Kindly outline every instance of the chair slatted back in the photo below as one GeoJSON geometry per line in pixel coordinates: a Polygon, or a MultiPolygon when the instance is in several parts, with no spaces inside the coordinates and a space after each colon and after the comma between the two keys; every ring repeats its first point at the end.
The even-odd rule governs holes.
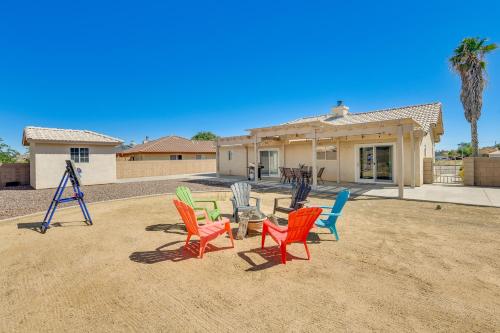
{"type": "Polygon", "coordinates": [[[297,181],[302,179],[302,174],[301,169],[297,168],[292,168],[292,171],[294,176],[297,180],[297,181]]]}
{"type": "Polygon", "coordinates": [[[296,189],[292,189],[292,200],[290,206],[290,208],[292,208],[296,210],[300,208],[302,208],[303,204],[301,202],[306,200],[311,190],[311,186],[304,181],[302,181],[294,185],[296,189]]]}
{"type": "Polygon", "coordinates": [[[242,207],[249,206],[250,204],[250,200],[251,186],[249,183],[243,182],[238,182],[231,185],[231,189],[234,198],[238,207],[242,207]]]}
{"type": "Polygon", "coordinates": [[[195,203],[190,190],[188,187],[183,186],[179,186],[176,190],[176,195],[180,201],[181,201],[192,207],[195,207],[195,203]]]}
{"type": "Polygon", "coordinates": [[[292,169],[290,168],[285,167],[284,169],[285,175],[286,177],[290,179],[294,177],[294,175],[292,169]]]}
{"type": "Polygon", "coordinates": [[[323,173],[325,169],[325,167],[321,167],[318,172],[317,175],[318,178],[321,178],[323,173]]]}
{"type": "Polygon", "coordinates": [[[196,215],[193,208],[181,201],[177,200],[173,200],[174,203],[182,219],[186,226],[187,230],[190,234],[199,235],[198,226],[196,215]]]}
{"type": "Polygon", "coordinates": [[[344,189],[337,194],[335,203],[333,207],[331,212],[334,213],[340,214],[344,206],[348,200],[350,196],[350,192],[349,189],[344,189]]]}
{"type": "Polygon", "coordinates": [[[311,207],[309,208],[302,208],[293,212],[288,215],[288,229],[286,241],[287,243],[296,242],[304,242],[306,239],[308,234],[314,223],[322,212],[322,209],[318,207],[311,207]]]}

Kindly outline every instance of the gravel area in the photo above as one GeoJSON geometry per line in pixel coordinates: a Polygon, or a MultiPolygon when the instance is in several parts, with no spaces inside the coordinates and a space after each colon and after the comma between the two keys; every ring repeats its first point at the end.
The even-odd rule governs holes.
{"type": "MultiPolygon", "coordinates": [[[[94,202],[125,198],[148,195],[167,193],[173,193],[177,187],[183,185],[188,186],[194,191],[205,191],[228,190],[228,185],[217,181],[180,179],[178,180],[150,181],[142,182],[85,186],[82,187],[85,197],[85,201],[89,203],[94,202]]],[[[55,192],[55,189],[50,189],[34,190],[30,187],[17,187],[0,190],[0,220],[33,213],[43,211],[47,209],[55,192]]],[[[76,202],[62,204],[65,206],[76,205],[76,202]]],[[[68,195],[72,192],[67,189],[68,195]]]]}

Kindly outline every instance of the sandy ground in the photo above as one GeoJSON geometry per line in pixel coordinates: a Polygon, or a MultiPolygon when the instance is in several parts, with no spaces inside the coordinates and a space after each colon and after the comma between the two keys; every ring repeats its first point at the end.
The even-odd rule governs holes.
{"type": "MultiPolygon", "coordinates": [[[[329,330],[409,332],[413,331],[486,332],[500,331],[500,209],[443,204],[441,210],[435,210],[437,204],[361,197],[349,202],[339,223],[340,242],[321,229],[310,234],[311,261],[305,260],[303,245],[289,246],[289,263],[280,265],[278,250],[269,239],[266,250],[259,250],[260,235],[237,242],[233,250],[227,237],[220,237],[211,246],[203,259],[197,259],[192,254],[197,248],[196,241],[187,251],[183,251],[185,231],[168,196],[89,204],[95,226],[83,226],[78,209],[61,210],[57,217],[59,223],[43,236],[25,224],[40,221],[41,215],[0,222],[0,332],[67,331],[321,331],[329,330]]],[[[224,212],[230,213],[230,203],[224,193],[216,193],[224,212]]],[[[265,211],[270,212],[273,194],[262,194],[265,211]]],[[[332,200],[313,199],[313,203],[328,203],[332,200]]]]}

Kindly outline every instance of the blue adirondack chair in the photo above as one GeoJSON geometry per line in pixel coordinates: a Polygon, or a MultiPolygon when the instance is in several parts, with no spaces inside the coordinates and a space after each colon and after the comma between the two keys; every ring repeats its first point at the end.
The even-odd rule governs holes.
{"type": "Polygon", "coordinates": [[[348,200],[350,195],[350,191],[348,189],[344,189],[338,193],[335,202],[333,206],[320,206],[321,208],[326,209],[331,209],[331,213],[323,213],[320,215],[325,215],[328,217],[325,219],[320,218],[315,222],[316,226],[323,228],[328,228],[335,237],[338,242],[339,239],[338,234],[336,229],[336,225],[337,219],[341,216],[341,212],[345,204],[348,200]]]}

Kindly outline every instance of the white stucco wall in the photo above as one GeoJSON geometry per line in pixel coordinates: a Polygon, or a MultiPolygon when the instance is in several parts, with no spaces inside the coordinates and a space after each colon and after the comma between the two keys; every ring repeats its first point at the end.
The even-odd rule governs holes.
{"type": "MultiPolygon", "coordinates": [[[[253,146],[248,146],[246,150],[244,146],[233,146],[231,147],[221,147],[220,170],[220,174],[225,175],[233,175],[246,176],[246,162],[254,162],[254,153],[253,146]],[[226,160],[230,149],[233,153],[233,157],[232,161],[226,160]],[[245,159],[245,151],[249,155],[245,159]]],[[[357,169],[356,150],[355,148],[357,144],[386,143],[396,143],[396,136],[373,140],[366,140],[341,141],[340,146],[340,173],[342,182],[355,182],[357,169]]],[[[260,149],[273,148],[278,148],[280,156],[279,158],[280,162],[279,166],[297,167],[301,164],[312,165],[311,142],[307,141],[305,142],[295,142],[284,146],[285,151],[283,156],[283,147],[279,145],[267,147],[260,147],[260,149]]],[[[426,135],[423,139],[415,138],[416,151],[415,158],[415,182],[416,186],[422,185],[423,177],[423,157],[433,157],[434,144],[430,135],[426,135]]],[[[410,137],[407,133],[403,140],[404,152],[404,177],[405,185],[411,185],[411,169],[412,153],[410,137]]],[[[337,160],[317,160],[317,168],[325,167],[325,171],[323,175],[324,180],[337,181],[337,160]]],[[[394,154],[394,172],[393,177],[397,183],[397,149],[395,145],[393,152],[394,154]]]]}
{"type": "Polygon", "coordinates": [[[112,146],[76,144],[66,144],[30,143],[32,161],[30,161],[30,174],[35,176],[30,179],[31,185],[36,189],[57,187],[65,170],[65,160],[70,160],[70,148],[89,148],[89,163],[75,163],[76,166],[82,170],[81,176],[82,184],[88,185],[112,183],[116,182],[116,156],[112,146]]]}

